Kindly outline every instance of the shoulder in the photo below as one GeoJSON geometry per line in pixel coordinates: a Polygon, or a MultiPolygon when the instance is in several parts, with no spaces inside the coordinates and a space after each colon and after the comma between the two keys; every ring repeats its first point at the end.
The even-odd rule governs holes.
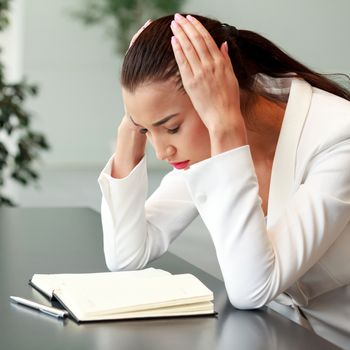
{"type": "Polygon", "coordinates": [[[350,102],[338,96],[316,88],[312,88],[312,97],[306,123],[306,127],[308,126],[314,128],[314,131],[319,133],[327,139],[334,140],[350,137],[350,102]]]}
{"type": "Polygon", "coordinates": [[[350,113],[350,101],[328,92],[314,87],[312,87],[312,96],[311,107],[322,114],[327,113],[331,113],[337,116],[342,117],[349,117],[350,113]]]}
{"type": "Polygon", "coordinates": [[[314,154],[334,145],[350,138],[350,102],[340,97],[319,89],[312,87],[312,93],[308,112],[300,138],[299,148],[307,152],[308,151],[314,154]]]}
{"type": "Polygon", "coordinates": [[[337,151],[341,152],[343,161],[350,162],[350,153],[344,150],[344,145],[350,143],[350,102],[342,98],[317,88],[312,87],[312,92],[308,111],[302,131],[300,135],[297,151],[296,164],[296,170],[299,175],[305,176],[305,170],[310,169],[311,165],[317,163],[322,160],[327,159],[329,164],[329,157],[324,155],[337,151]]]}

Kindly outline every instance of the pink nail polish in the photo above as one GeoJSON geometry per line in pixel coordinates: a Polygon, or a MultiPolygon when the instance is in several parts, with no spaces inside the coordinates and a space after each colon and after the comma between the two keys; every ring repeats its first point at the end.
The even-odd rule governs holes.
{"type": "Polygon", "coordinates": [[[172,36],[171,39],[171,43],[174,45],[178,44],[177,43],[177,38],[174,36],[172,36]]]}
{"type": "Polygon", "coordinates": [[[174,16],[175,21],[176,20],[180,20],[179,21],[183,20],[183,18],[180,14],[176,13],[174,16]]]}
{"type": "Polygon", "coordinates": [[[224,43],[226,52],[228,53],[228,44],[226,40],[224,43]]]}
{"type": "Polygon", "coordinates": [[[179,26],[177,22],[173,20],[171,23],[171,27],[176,28],[180,27],[179,26]]]}
{"type": "Polygon", "coordinates": [[[193,16],[189,15],[187,15],[186,18],[191,21],[193,21],[191,22],[195,21],[195,18],[193,16]]]}

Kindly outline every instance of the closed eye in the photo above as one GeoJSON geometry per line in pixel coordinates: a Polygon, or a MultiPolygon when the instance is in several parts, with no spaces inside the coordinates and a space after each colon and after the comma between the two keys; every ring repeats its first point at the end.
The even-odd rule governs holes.
{"type": "MultiPolygon", "coordinates": [[[[175,127],[177,128],[169,129],[166,131],[170,134],[174,134],[177,133],[180,127],[175,127]]],[[[140,130],[139,128],[139,132],[142,134],[146,134],[148,131],[149,130],[145,128],[141,128],[140,130]]]]}
{"type": "Polygon", "coordinates": [[[177,128],[169,129],[168,128],[168,132],[169,134],[173,134],[177,133],[180,127],[175,127],[177,128]]]}

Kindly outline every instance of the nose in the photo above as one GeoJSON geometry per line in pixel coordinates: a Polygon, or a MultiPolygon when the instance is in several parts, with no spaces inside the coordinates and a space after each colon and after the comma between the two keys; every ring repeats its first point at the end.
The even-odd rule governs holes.
{"type": "Polygon", "coordinates": [[[159,160],[166,160],[172,157],[173,157],[176,152],[176,148],[172,145],[166,144],[160,143],[162,142],[156,142],[153,138],[153,146],[155,150],[156,155],[159,160]]]}
{"type": "Polygon", "coordinates": [[[159,160],[166,160],[172,157],[176,152],[175,147],[170,145],[164,148],[160,149],[159,147],[154,151],[156,151],[156,155],[159,160]]]}

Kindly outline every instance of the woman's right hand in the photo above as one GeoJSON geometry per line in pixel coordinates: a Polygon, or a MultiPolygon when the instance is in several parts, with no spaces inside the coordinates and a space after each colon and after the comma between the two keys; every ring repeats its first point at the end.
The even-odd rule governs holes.
{"type": "MultiPolygon", "coordinates": [[[[116,148],[111,176],[115,178],[122,178],[127,176],[143,157],[145,152],[145,147],[147,139],[145,135],[140,133],[136,127],[126,115],[126,110],[124,105],[125,114],[118,128],[116,148]]],[[[150,19],[135,33],[130,42],[129,48],[132,46],[134,42],[141,33],[152,21],[150,19]]]]}
{"type": "Polygon", "coordinates": [[[140,161],[144,157],[146,142],[147,138],[145,134],[140,133],[139,129],[138,129],[125,114],[118,128],[117,140],[116,145],[116,150],[112,170],[111,176],[115,178],[123,178],[127,176],[140,161]]]}

